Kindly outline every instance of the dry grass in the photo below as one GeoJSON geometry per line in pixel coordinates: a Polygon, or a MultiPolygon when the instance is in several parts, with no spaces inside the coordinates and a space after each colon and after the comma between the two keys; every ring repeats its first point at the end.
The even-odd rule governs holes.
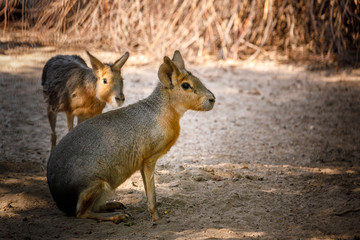
{"type": "Polygon", "coordinates": [[[353,64],[359,64],[360,52],[360,0],[242,0],[177,0],[173,1],[161,0],[156,1],[148,0],[123,1],[107,0],[88,1],[84,0],[27,0],[0,0],[1,25],[4,33],[10,32],[14,30],[21,30],[25,33],[34,33],[40,36],[39,42],[54,42],[58,44],[94,44],[94,47],[101,47],[113,49],[119,51],[126,49],[131,51],[160,57],[176,49],[182,50],[188,57],[193,59],[209,55],[221,59],[253,59],[261,55],[266,56],[272,51],[282,52],[291,59],[299,59],[311,57],[328,63],[334,59],[353,64]]]}

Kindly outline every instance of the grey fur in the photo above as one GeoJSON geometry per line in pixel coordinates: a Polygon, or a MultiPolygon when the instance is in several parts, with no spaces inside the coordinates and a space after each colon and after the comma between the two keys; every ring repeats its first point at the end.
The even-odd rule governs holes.
{"type": "Polygon", "coordinates": [[[77,188],[77,195],[92,182],[98,179],[105,180],[114,189],[134,173],[130,169],[123,174],[109,173],[117,170],[113,167],[118,167],[132,165],[142,158],[142,153],[138,147],[146,145],[151,146],[153,142],[160,142],[162,136],[156,118],[159,110],[164,104],[159,96],[157,96],[159,85],[151,96],[135,104],[116,110],[104,113],[88,120],[86,123],[79,125],[66,135],[58,144],[52,153],[49,159],[47,169],[47,174],[50,190],[59,208],[69,214],[74,215],[76,210],[77,196],[73,196],[70,206],[67,205],[70,198],[67,192],[74,192],[70,189],[77,188]]]}
{"type": "Polygon", "coordinates": [[[89,68],[85,62],[80,56],[74,55],[58,55],[53,57],[45,64],[42,75],[42,82],[44,98],[45,102],[51,106],[52,110],[57,112],[62,110],[70,108],[69,95],[78,86],[85,86],[85,82],[93,83],[97,80],[91,68],[89,68]]]}

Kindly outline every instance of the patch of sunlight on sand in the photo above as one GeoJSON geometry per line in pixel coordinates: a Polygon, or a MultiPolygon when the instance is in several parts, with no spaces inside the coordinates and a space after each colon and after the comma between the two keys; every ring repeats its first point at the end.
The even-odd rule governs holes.
{"type": "Polygon", "coordinates": [[[229,229],[224,228],[220,229],[210,228],[208,228],[196,233],[194,230],[188,230],[181,232],[176,233],[174,234],[179,236],[174,239],[182,240],[180,239],[210,239],[214,238],[225,239],[233,239],[252,238],[265,237],[267,233],[263,232],[258,232],[240,231],[229,229]]]}

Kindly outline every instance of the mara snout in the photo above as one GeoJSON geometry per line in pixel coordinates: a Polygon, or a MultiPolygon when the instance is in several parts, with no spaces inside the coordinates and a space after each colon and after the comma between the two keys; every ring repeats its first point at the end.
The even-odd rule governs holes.
{"type": "Polygon", "coordinates": [[[51,150],[56,144],[56,120],[58,112],[66,112],[68,130],[70,131],[73,127],[74,116],[78,117],[78,123],[90,118],[101,113],[107,102],[114,107],[120,107],[125,100],[123,92],[123,78],[121,74],[121,69],[129,57],[129,53],[127,52],[113,64],[105,64],[89,53],[86,54],[89,56],[92,68],[88,67],[83,59],[76,55],[58,55],[52,58],[45,64],[42,75],[42,82],[44,99],[47,104],[47,113],[52,133],[51,138],[51,150]]]}
{"type": "Polygon", "coordinates": [[[210,91],[210,93],[203,101],[203,109],[204,111],[208,111],[212,109],[213,109],[215,103],[215,99],[216,99],[214,95],[210,91]]]}
{"type": "Polygon", "coordinates": [[[129,215],[112,210],[121,204],[106,203],[106,198],[110,192],[114,190],[135,172],[140,171],[143,180],[149,211],[154,221],[158,220],[159,216],[156,206],[156,199],[154,175],[155,166],[158,159],[169,151],[176,141],[180,133],[180,119],[187,110],[207,111],[213,108],[215,101],[215,97],[201,82],[198,78],[194,76],[186,69],[180,52],[175,51],[173,58],[164,57],[164,61],[159,68],[158,75],[160,81],[150,96],[134,104],[98,115],[80,124],[66,135],[53,150],[48,160],[47,171],[47,178],[50,191],[59,209],[78,218],[89,218],[101,221],[112,221],[116,223],[126,220],[129,215]]]}

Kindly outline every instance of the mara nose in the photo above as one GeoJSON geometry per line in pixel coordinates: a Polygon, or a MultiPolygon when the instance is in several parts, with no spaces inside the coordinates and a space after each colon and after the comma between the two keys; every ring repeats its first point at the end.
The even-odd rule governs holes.
{"type": "Polygon", "coordinates": [[[212,92],[210,97],[209,95],[209,102],[211,103],[215,103],[215,99],[216,99],[213,93],[212,92]]]}
{"type": "Polygon", "coordinates": [[[125,101],[125,97],[122,93],[120,96],[115,97],[115,100],[118,101],[123,101],[121,102],[125,101]]]}

